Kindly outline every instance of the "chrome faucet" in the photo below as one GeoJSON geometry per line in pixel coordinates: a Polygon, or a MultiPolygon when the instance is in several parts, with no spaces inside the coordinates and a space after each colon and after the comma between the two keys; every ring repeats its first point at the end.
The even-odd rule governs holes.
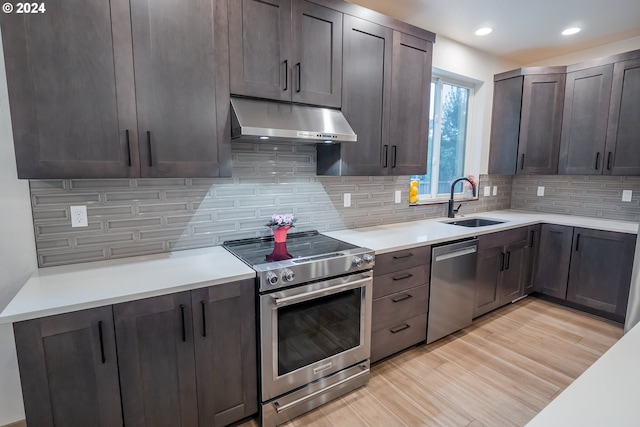
{"type": "Polygon", "coordinates": [[[464,180],[470,183],[472,187],[472,194],[474,198],[476,195],[476,186],[471,180],[466,177],[461,177],[452,182],[451,189],[450,198],[448,202],[448,218],[455,218],[455,216],[458,212],[461,206],[461,204],[454,210],[454,188],[457,183],[464,180]]]}

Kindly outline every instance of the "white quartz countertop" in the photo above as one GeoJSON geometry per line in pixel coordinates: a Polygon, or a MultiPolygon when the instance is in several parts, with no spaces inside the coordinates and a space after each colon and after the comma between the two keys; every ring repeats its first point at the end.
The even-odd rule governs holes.
{"type": "MultiPolygon", "coordinates": [[[[8,323],[156,296],[255,277],[254,271],[220,246],[201,249],[180,251],[161,254],[38,269],[0,315],[0,323],[8,323]]],[[[478,217],[505,220],[502,224],[477,228],[470,228],[441,223],[445,218],[324,233],[332,237],[375,250],[378,254],[403,249],[449,241],[543,222],[564,225],[630,233],[638,233],[637,223],[563,215],[543,214],[532,212],[506,210],[470,215],[464,218],[478,217]]]]}
{"type": "Polygon", "coordinates": [[[501,224],[473,228],[447,224],[442,221],[453,221],[453,219],[441,218],[362,228],[328,232],[324,234],[353,244],[371,249],[378,254],[476,236],[539,223],[546,223],[634,234],[638,234],[638,223],[567,215],[539,213],[527,211],[507,210],[501,210],[469,215],[455,218],[459,220],[469,218],[486,218],[506,221],[501,224]]]}
{"type": "Polygon", "coordinates": [[[625,335],[532,420],[526,427],[563,427],[570,426],[593,427],[611,426],[622,427],[635,427],[640,425],[640,406],[638,402],[638,390],[640,383],[640,323],[625,335]]]}
{"type": "Polygon", "coordinates": [[[74,311],[188,290],[255,277],[255,271],[220,246],[201,249],[179,251],[161,254],[38,269],[17,294],[0,315],[0,323],[7,323],[74,311]]]}

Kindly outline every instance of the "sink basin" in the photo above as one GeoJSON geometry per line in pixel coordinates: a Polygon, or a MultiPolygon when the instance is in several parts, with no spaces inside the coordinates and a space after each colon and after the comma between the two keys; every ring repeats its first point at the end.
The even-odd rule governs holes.
{"type": "Polygon", "coordinates": [[[495,220],[483,218],[468,218],[470,219],[465,219],[454,221],[444,223],[448,224],[467,227],[480,227],[494,225],[503,223],[506,221],[495,220]]]}

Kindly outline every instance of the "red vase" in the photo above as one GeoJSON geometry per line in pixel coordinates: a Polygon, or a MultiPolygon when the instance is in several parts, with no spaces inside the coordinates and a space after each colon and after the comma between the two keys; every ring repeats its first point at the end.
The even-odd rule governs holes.
{"type": "Polygon", "coordinates": [[[286,260],[294,257],[288,253],[286,244],[287,232],[293,226],[283,226],[272,230],[274,235],[274,248],[272,253],[266,256],[266,261],[277,261],[286,260]]]}
{"type": "Polygon", "coordinates": [[[273,232],[274,236],[274,242],[277,243],[286,243],[287,233],[291,226],[283,226],[272,230],[274,231],[273,232]]]}

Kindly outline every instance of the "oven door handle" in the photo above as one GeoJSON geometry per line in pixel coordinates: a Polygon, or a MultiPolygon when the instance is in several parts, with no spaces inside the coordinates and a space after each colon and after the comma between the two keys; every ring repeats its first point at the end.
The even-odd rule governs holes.
{"type": "Polygon", "coordinates": [[[372,281],[372,277],[368,276],[367,277],[351,282],[312,291],[287,297],[279,298],[273,298],[275,307],[281,307],[306,301],[316,298],[329,295],[348,290],[362,287],[363,283],[372,281]]]}

